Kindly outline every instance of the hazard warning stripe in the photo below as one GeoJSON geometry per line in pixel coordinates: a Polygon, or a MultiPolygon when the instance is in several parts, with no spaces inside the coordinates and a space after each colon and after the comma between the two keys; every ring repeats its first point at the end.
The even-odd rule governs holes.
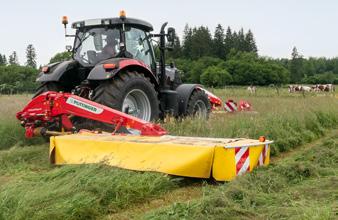
{"type": "Polygon", "coordinates": [[[224,106],[225,110],[229,112],[232,112],[237,111],[237,107],[235,103],[231,101],[232,102],[226,102],[224,106]]]}
{"type": "Polygon", "coordinates": [[[260,165],[264,165],[265,160],[267,157],[268,149],[269,145],[267,143],[263,148],[263,149],[259,157],[258,164],[258,165],[262,166],[260,165]]]}
{"type": "Polygon", "coordinates": [[[232,112],[234,110],[230,108],[227,104],[227,102],[224,106],[225,110],[228,112],[232,112]]]}
{"type": "Polygon", "coordinates": [[[237,105],[233,102],[231,102],[229,103],[231,107],[232,107],[234,111],[237,111],[237,105]]]}
{"type": "Polygon", "coordinates": [[[246,172],[250,171],[250,164],[249,151],[249,147],[237,147],[239,148],[235,148],[235,155],[236,169],[236,173],[237,175],[241,175],[246,172]]]}

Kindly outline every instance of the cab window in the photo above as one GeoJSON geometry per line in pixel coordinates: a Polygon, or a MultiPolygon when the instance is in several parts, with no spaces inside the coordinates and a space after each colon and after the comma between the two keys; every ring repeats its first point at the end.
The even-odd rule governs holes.
{"type": "Polygon", "coordinates": [[[146,37],[146,35],[144,31],[131,27],[133,28],[131,28],[125,32],[126,46],[127,51],[132,54],[134,59],[137,59],[142,61],[151,68],[154,62],[153,63],[152,53],[153,53],[152,49],[149,44],[149,40],[146,37]]]}

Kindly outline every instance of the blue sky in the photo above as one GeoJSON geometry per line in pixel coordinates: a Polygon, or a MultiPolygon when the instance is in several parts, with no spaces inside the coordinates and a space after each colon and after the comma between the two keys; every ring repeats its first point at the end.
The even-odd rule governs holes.
{"type": "Polygon", "coordinates": [[[32,42],[37,51],[39,64],[45,64],[57,52],[64,51],[65,44],[71,44],[70,40],[66,41],[63,35],[64,31],[61,22],[61,17],[66,14],[71,22],[89,18],[116,17],[121,9],[125,10],[128,16],[144,19],[153,24],[156,33],[163,22],[168,21],[170,26],[175,27],[177,32],[181,37],[186,22],[191,26],[207,25],[213,33],[215,26],[219,23],[225,27],[230,26],[237,31],[242,27],[246,30],[251,29],[255,36],[260,55],[275,57],[290,57],[292,46],[297,46],[299,52],[306,57],[313,56],[320,56],[333,57],[338,56],[338,1],[332,0],[241,0],[234,1],[220,0],[197,1],[191,0],[170,0],[166,1],[142,0],[124,0],[68,1],[64,0],[52,1],[32,0],[28,1],[10,0],[0,0],[0,14],[1,28],[0,53],[8,56],[14,50],[18,52],[21,65],[25,62],[25,47],[32,42]]]}

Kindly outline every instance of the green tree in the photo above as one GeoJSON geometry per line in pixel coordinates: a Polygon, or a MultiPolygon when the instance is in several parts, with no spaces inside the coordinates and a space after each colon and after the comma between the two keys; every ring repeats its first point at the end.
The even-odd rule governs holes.
{"type": "Polygon", "coordinates": [[[221,87],[231,83],[232,82],[232,78],[231,76],[226,69],[222,68],[219,66],[209,66],[208,68],[204,70],[201,76],[201,83],[202,83],[207,86],[214,87],[221,87]]]}
{"type": "Polygon", "coordinates": [[[9,57],[9,64],[12,65],[19,65],[18,57],[16,51],[13,51],[11,55],[9,57]]]}
{"type": "Polygon", "coordinates": [[[37,76],[38,72],[35,68],[23,66],[15,65],[9,65],[7,66],[0,66],[0,87],[1,93],[11,93],[32,92],[36,89],[37,85],[36,81],[35,80],[37,76]]]}
{"type": "Polygon", "coordinates": [[[7,59],[5,55],[2,55],[2,61],[3,65],[7,65],[7,59]]]}
{"type": "Polygon", "coordinates": [[[242,28],[236,33],[234,30],[233,35],[233,48],[234,48],[238,51],[246,51],[246,45],[245,36],[243,28],[242,28]]]}
{"type": "Polygon", "coordinates": [[[225,36],[223,26],[222,28],[221,24],[218,24],[216,28],[214,33],[213,44],[213,54],[214,56],[219,58],[224,59],[226,58],[225,42],[225,36]]]}
{"type": "Polygon", "coordinates": [[[182,52],[184,57],[188,59],[191,59],[192,43],[192,29],[188,26],[190,25],[186,24],[184,30],[183,37],[183,41],[182,52]]]}
{"type": "Polygon", "coordinates": [[[210,32],[208,28],[203,26],[201,26],[197,28],[196,27],[192,29],[191,48],[191,57],[192,59],[196,59],[200,58],[204,56],[211,56],[212,54],[212,38],[210,32]]]}
{"type": "Polygon", "coordinates": [[[204,70],[210,66],[214,66],[219,64],[223,62],[221,59],[212,57],[201,57],[200,59],[193,61],[191,65],[191,69],[187,71],[189,71],[189,76],[188,81],[192,83],[200,83],[201,78],[200,78],[204,70]]]}
{"type": "Polygon", "coordinates": [[[31,68],[36,68],[37,66],[36,57],[36,53],[35,49],[32,44],[29,44],[26,49],[26,66],[33,67],[31,68]]]}
{"type": "Polygon", "coordinates": [[[294,47],[291,54],[292,58],[290,62],[290,66],[291,82],[293,83],[297,83],[301,82],[301,81],[304,76],[303,58],[302,57],[298,52],[296,47],[294,47]]]}
{"type": "Polygon", "coordinates": [[[258,50],[257,49],[256,43],[254,37],[254,36],[250,29],[249,30],[246,34],[245,37],[245,51],[250,52],[257,53],[258,50]]]}
{"type": "Polygon", "coordinates": [[[50,59],[49,63],[61,62],[67,60],[68,60],[72,57],[72,53],[67,51],[63,52],[61,52],[56,54],[50,59]]]}
{"type": "Polygon", "coordinates": [[[231,28],[228,26],[225,36],[224,42],[225,52],[225,54],[226,58],[229,54],[231,49],[234,48],[234,45],[232,32],[231,28]]]}

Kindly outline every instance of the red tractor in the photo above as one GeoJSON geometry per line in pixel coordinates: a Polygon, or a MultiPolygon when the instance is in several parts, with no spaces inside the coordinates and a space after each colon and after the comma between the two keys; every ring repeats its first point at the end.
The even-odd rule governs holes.
{"type": "MultiPolygon", "coordinates": [[[[144,120],[149,121],[164,117],[168,114],[177,117],[192,115],[197,115],[203,118],[207,118],[210,112],[212,104],[219,105],[221,101],[212,96],[198,84],[182,84],[178,70],[172,65],[165,65],[165,51],[173,45],[175,37],[175,28],[168,28],[165,33],[167,22],[163,24],[159,34],[151,34],[153,27],[147,22],[137,19],[127,17],[122,10],[119,18],[92,19],[76,22],[71,25],[76,31],[75,35],[69,35],[65,32],[66,37],[75,37],[73,48],[67,48],[72,51],[72,59],[66,61],[49,64],[43,68],[37,79],[41,84],[36,93],[37,96],[47,91],[54,91],[71,93],[104,105],[144,120]],[[160,55],[158,64],[156,61],[152,38],[159,38],[159,45],[160,55]]],[[[63,22],[65,29],[68,23],[67,17],[63,17],[63,22]]]]}

